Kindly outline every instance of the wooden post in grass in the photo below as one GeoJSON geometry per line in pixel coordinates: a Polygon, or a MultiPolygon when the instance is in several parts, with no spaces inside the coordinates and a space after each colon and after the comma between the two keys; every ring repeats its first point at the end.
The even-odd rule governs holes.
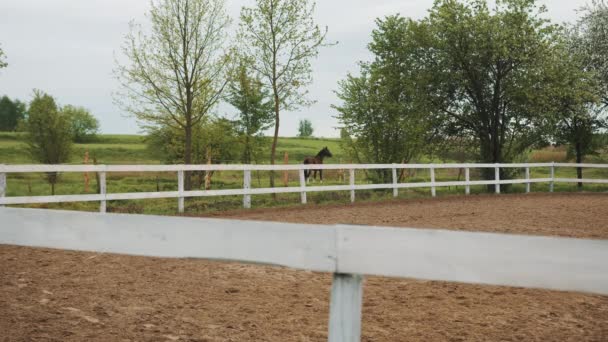
{"type": "MultiPolygon", "coordinates": [[[[288,170],[284,170],[283,175],[283,182],[285,187],[288,187],[289,183],[289,172],[288,170]]],[[[288,165],[289,163],[288,151],[284,152],[284,165],[288,165]]]]}
{"type": "MultiPolygon", "coordinates": [[[[209,190],[211,186],[211,181],[212,171],[208,170],[205,173],[205,190],[209,190]]],[[[207,165],[211,165],[211,149],[208,149],[207,152],[207,165]]]]}
{"type": "MultiPolygon", "coordinates": [[[[89,183],[90,181],[88,172],[84,172],[84,192],[87,193],[89,192],[89,183]]],[[[83,162],[86,166],[89,162],[89,153],[90,152],[86,151],[84,156],[84,160],[83,162]]]]}
{"type": "MultiPolygon", "coordinates": [[[[101,193],[100,188],[100,181],[99,172],[95,172],[96,184],[96,193],[100,194],[101,193]]],[[[97,160],[94,156],[93,159],[93,165],[97,165],[97,160]]],[[[31,194],[31,191],[30,192],[31,194]]]]}
{"type": "MultiPolygon", "coordinates": [[[[338,169],[337,171],[338,181],[340,182],[344,182],[345,180],[344,171],[345,173],[344,169],[338,169]]],[[[342,164],[342,159],[340,159],[339,162],[339,164],[342,164]]]]}
{"type": "MultiPolygon", "coordinates": [[[[7,183],[6,178],[6,173],[2,172],[0,172],[0,198],[5,197],[6,193],[6,187],[7,183]]],[[[2,168],[3,164],[0,164],[0,169],[2,168]]],[[[0,207],[3,207],[3,205],[0,205],[0,207]]]]}

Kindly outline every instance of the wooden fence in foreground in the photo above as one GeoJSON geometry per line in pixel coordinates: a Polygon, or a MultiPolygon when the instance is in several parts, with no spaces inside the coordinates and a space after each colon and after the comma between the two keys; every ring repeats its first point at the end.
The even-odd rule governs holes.
{"type": "Polygon", "coordinates": [[[184,212],[184,198],[191,197],[242,195],[244,208],[251,208],[251,195],[279,193],[300,193],[301,203],[307,203],[306,192],[337,191],[350,191],[351,202],[355,201],[355,190],[384,189],[392,189],[393,196],[397,197],[399,189],[410,188],[430,188],[432,196],[436,196],[436,187],[464,186],[466,194],[469,194],[471,185],[494,185],[496,193],[500,193],[500,185],[505,184],[526,184],[526,192],[530,192],[530,184],[535,183],[549,183],[549,191],[553,191],[554,184],[559,182],[574,183],[599,183],[608,184],[608,179],[555,178],[555,169],[580,167],[585,168],[608,168],[608,164],[540,163],[481,164],[468,163],[466,164],[335,164],[313,165],[152,165],[0,165],[0,205],[92,201],[100,201],[100,212],[106,212],[106,201],[115,200],[166,198],[178,198],[178,212],[184,212]],[[55,172],[95,172],[99,174],[100,194],[40,196],[17,196],[5,197],[7,173],[35,173],[55,172]],[[106,174],[111,172],[177,172],[178,191],[121,193],[106,193],[106,174]],[[243,188],[239,189],[184,191],[184,171],[243,171],[243,188]],[[251,171],[274,171],[298,170],[300,185],[296,187],[251,188],[251,171]],[[349,170],[349,185],[327,185],[307,186],[303,171],[312,169],[333,170],[349,170]],[[355,170],[371,170],[384,169],[392,171],[392,182],[387,184],[355,184],[355,170]],[[424,169],[429,171],[431,182],[398,182],[397,171],[402,169],[424,169]],[[461,181],[450,181],[436,182],[435,177],[435,169],[464,169],[465,179],[461,181]],[[485,168],[494,169],[495,176],[494,180],[470,180],[470,169],[482,169],[485,168]],[[518,168],[525,169],[525,179],[500,179],[500,168],[518,168]],[[530,178],[530,168],[550,168],[549,178],[530,178]]]}
{"type": "Polygon", "coordinates": [[[275,265],[308,270],[334,273],[331,292],[329,326],[329,342],[359,341],[361,329],[362,279],[364,275],[413,278],[470,283],[515,286],[589,292],[608,295],[608,240],[593,240],[424,229],[372,227],[341,225],[311,225],[268,222],[120,214],[110,214],[19,208],[0,208],[0,244],[55,248],[85,251],[174,258],[198,258],[275,265]]]}

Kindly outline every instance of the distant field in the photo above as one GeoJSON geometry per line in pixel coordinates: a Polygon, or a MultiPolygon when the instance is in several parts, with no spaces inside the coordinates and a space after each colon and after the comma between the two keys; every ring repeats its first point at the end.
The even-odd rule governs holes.
{"type": "MultiPolygon", "coordinates": [[[[75,144],[74,149],[70,163],[77,164],[81,163],[87,150],[91,159],[95,157],[100,164],[160,164],[159,157],[146,149],[145,136],[135,135],[99,135],[94,142],[83,144],[75,144]]],[[[280,137],[277,148],[277,162],[283,163],[283,153],[288,152],[290,163],[299,163],[307,156],[314,156],[326,145],[335,157],[326,160],[326,163],[333,163],[346,162],[338,139],[314,138],[292,138],[280,137]]],[[[34,163],[27,153],[27,147],[22,134],[0,132],[0,163],[13,164],[34,163]]],[[[267,163],[270,156],[270,147],[271,139],[267,137],[268,143],[268,151],[263,154],[269,156],[261,163],[267,163]]]]}
{"type": "MultiPolygon", "coordinates": [[[[93,143],[76,144],[70,164],[81,164],[86,151],[101,164],[160,164],[160,159],[146,148],[145,137],[136,135],[100,135],[93,143]]],[[[173,191],[177,189],[177,176],[173,173],[110,173],[108,177],[108,192],[173,191]]],[[[348,163],[352,161],[344,155],[338,139],[294,138],[279,138],[277,153],[277,163],[283,164],[283,153],[288,152],[290,164],[298,164],[307,156],[314,155],[326,145],[335,156],[325,163],[348,163]]],[[[50,187],[46,182],[43,174],[8,174],[7,196],[50,195],[50,187]]],[[[176,199],[158,199],[151,200],[113,201],[108,204],[109,211],[143,213],[171,214],[176,212],[176,199]]],[[[27,147],[22,135],[14,133],[0,133],[0,163],[11,164],[33,163],[27,152],[27,147]]],[[[186,212],[197,213],[238,208],[243,204],[240,196],[196,198],[186,200],[186,212]]],[[[73,173],[62,174],[56,189],[56,194],[85,194],[84,175],[73,173]]],[[[270,207],[295,205],[299,203],[299,194],[281,194],[276,201],[269,195],[253,195],[252,207],[270,207]]],[[[242,187],[242,172],[214,172],[212,179],[212,189],[233,189],[242,187]]],[[[527,161],[534,162],[566,161],[566,152],[564,148],[550,148],[531,152],[527,161]]],[[[308,193],[308,202],[313,203],[344,203],[349,201],[349,192],[308,193]]],[[[357,201],[373,201],[390,198],[392,191],[382,190],[357,191],[357,201]]],[[[341,173],[335,169],[324,172],[325,184],[348,184],[348,172],[341,173]]],[[[37,206],[83,210],[97,210],[98,203],[76,203],[52,204],[37,206]]],[[[437,181],[463,180],[464,176],[460,169],[436,170],[437,181]]],[[[405,174],[405,182],[423,182],[431,180],[427,170],[412,170],[405,174]]],[[[253,188],[269,187],[269,172],[253,172],[252,176],[253,188]]],[[[400,191],[401,198],[424,197],[429,196],[430,189],[420,188],[400,191]]],[[[585,170],[584,177],[608,179],[608,169],[585,170]]],[[[437,188],[438,196],[463,193],[463,187],[437,188]]],[[[557,169],[556,177],[576,178],[574,169],[557,169]]],[[[608,191],[608,185],[596,185],[586,184],[584,191],[608,191]]],[[[576,184],[556,184],[555,191],[576,191],[576,184]]],[[[289,174],[289,186],[297,186],[299,182],[298,173],[292,170],[289,174]]],[[[549,169],[532,169],[532,177],[548,177],[549,169]]],[[[588,162],[608,163],[608,155],[588,157],[588,162]]],[[[369,182],[364,171],[357,171],[356,178],[358,184],[369,182]]],[[[97,191],[95,174],[90,174],[89,193],[97,191]]],[[[532,184],[532,191],[547,191],[548,184],[532,184]]],[[[516,185],[504,190],[510,192],[524,192],[524,185],[516,185]]],[[[472,193],[486,192],[483,186],[473,186],[472,193]]],[[[472,180],[481,179],[478,170],[471,170],[472,180]]],[[[282,179],[283,173],[278,173],[277,186],[284,186],[282,179]]],[[[198,188],[201,177],[194,175],[194,183],[198,188]]],[[[431,162],[430,158],[424,158],[418,162],[431,162]]],[[[436,162],[452,162],[441,160],[432,160],[436,162]]],[[[268,138],[268,148],[272,141],[268,138]]],[[[521,176],[524,170],[518,170],[521,176]]],[[[270,155],[269,148],[265,155],[270,155]]]]}
{"type": "MultiPolygon", "coordinates": [[[[99,135],[95,141],[87,144],[75,144],[70,164],[82,164],[85,152],[89,151],[90,163],[95,158],[98,164],[160,164],[161,160],[152,152],[146,148],[145,137],[137,135],[99,135]]],[[[114,173],[108,175],[107,182],[108,192],[172,191],[177,189],[177,180],[175,173],[114,173]]],[[[335,157],[324,160],[328,163],[351,162],[344,157],[338,139],[308,138],[285,138],[281,137],[277,147],[277,163],[283,164],[284,152],[288,153],[290,164],[300,164],[306,156],[313,156],[326,145],[335,157]]],[[[8,174],[7,196],[50,195],[50,187],[46,182],[43,174],[8,174]]],[[[22,134],[0,132],[0,163],[11,164],[34,164],[27,152],[27,145],[22,134]]],[[[158,200],[109,202],[109,211],[148,213],[175,213],[175,200],[169,199],[158,200]]],[[[186,209],[193,212],[225,209],[239,207],[242,203],[242,198],[233,196],[197,199],[189,199],[186,204],[186,209]]],[[[56,194],[84,194],[84,174],[66,173],[61,175],[60,181],[56,187],[56,194]]],[[[232,172],[215,172],[212,178],[212,189],[240,188],[242,184],[242,173],[232,172]]],[[[254,196],[253,206],[273,206],[297,203],[299,194],[289,194],[280,196],[280,201],[275,201],[269,196],[254,196]]],[[[98,203],[80,203],[50,204],[37,205],[41,207],[47,207],[83,210],[96,210],[98,203]]],[[[269,187],[269,172],[254,172],[253,177],[253,187],[269,187]]],[[[89,193],[96,191],[96,180],[94,174],[89,174],[90,182],[89,193]]],[[[271,139],[268,138],[268,150],[263,154],[269,156],[260,162],[267,165],[269,159],[271,139]]],[[[298,178],[297,173],[292,172],[290,176],[290,185],[295,185],[298,178]]],[[[336,196],[320,196],[319,201],[330,200],[336,196]]],[[[193,178],[195,183],[199,178],[196,174],[193,178]]],[[[314,202],[314,194],[309,200],[314,202]]],[[[346,199],[346,195],[337,197],[346,199]]],[[[277,177],[281,179],[282,174],[277,177]]]]}

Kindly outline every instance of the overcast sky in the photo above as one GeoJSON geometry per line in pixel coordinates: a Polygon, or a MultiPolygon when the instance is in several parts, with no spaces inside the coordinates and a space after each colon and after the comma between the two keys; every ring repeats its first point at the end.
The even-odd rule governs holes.
{"type": "MultiPolygon", "coordinates": [[[[112,75],[115,54],[120,59],[119,49],[128,30],[128,21],[133,20],[143,23],[149,7],[149,0],[1,0],[0,5],[0,45],[6,54],[9,66],[0,72],[0,94],[26,101],[30,100],[33,89],[40,89],[54,96],[60,105],[70,104],[86,107],[100,120],[102,133],[122,133],[129,134],[141,132],[135,121],[129,117],[113,104],[112,95],[118,86],[112,75]]],[[[397,13],[407,17],[418,18],[424,17],[434,0],[317,0],[316,18],[319,25],[329,27],[329,41],[339,41],[338,45],[321,49],[318,59],[313,62],[314,82],[310,89],[310,97],[318,102],[297,112],[282,112],[280,136],[292,136],[296,134],[298,120],[306,118],[312,121],[316,136],[338,136],[335,112],[330,105],[339,103],[333,91],[337,88],[337,81],[343,79],[347,73],[357,71],[357,61],[371,59],[366,49],[375,18],[397,13]]],[[[590,1],[584,0],[545,0],[540,2],[548,7],[548,16],[556,22],[575,21],[578,16],[576,10],[590,1]]],[[[236,29],[241,5],[251,6],[254,0],[226,0],[227,11],[233,20],[231,30],[236,29]]],[[[231,117],[235,114],[229,105],[224,105],[215,109],[218,114],[231,117]]]]}

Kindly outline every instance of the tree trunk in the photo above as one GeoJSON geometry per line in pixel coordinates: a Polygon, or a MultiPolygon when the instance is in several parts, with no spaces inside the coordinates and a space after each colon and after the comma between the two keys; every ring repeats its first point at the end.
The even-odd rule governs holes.
{"type": "Polygon", "coordinates": [[[55,195],[55,185],[57,181],[58,177],[58,173],[54,172],[49,172],[51,173],[47,173],[47,179],[51,187],[51,195],[55,195]]]}
{"type": "MultiPolygon", "coordinates": [[[[189,119],[186,124],[185,131],[185,142],[184,159],[184,163],[187,165],[192,163],[192,125],[189,119]]],[[[184,190],[191,190],[191,181],[190,172],[186,171],[184,174],[184,190]]]]}
{"type": "Polygon", "coordinates": [[[244,158],[243,162],[246,164],[251,164],[251,148],[250,144],[251,144],[250,140],[250,136],[248,132],[246,134],[245,141],[245,145],[244,158]]]}
{"type": "MultiPolygon", "coordinates": [[[[481,138],[480,141],[480,158],[482,163],[497,163],[501,160],[499,153],[494,145],[494,139],[485,139],[481,138]]],[[[482,168],[480,171],[482,176],[484,180],[494,180],[495,176],[494,169],[490,168],[482,168]]],[[[486,187],[488,192],[494,192],[495,189],[493,184],[488,184],[486,187]]]]}
{"type": "MultiPolygon", "coordinates": [[[[273,140],[271,150],[271,165],[275,165],[276,148],[278,140],[279,126],[280,120],[279,113],[279,97],[277,93],[276,86],[274,88],[275,95],[274,93],[275,126],[273,140]]],[[[270,188],[275,186],[274,180],[275,176],[275,172],[271,170],[270,173],[270,188]]],[[[273,198],[276,199],[276,194],[273,193],[273,198]]]]}
{"type": "MultiPolygon", "coordinates": [[[[580,142],[575,143],[576,163],[582,163],[582,150],[580,142]]],[[[577,179],[582,179],[582,169],[581,167],[577,167],[577,179]]],[[[582,190],[582,182],[578,182],[577,185],[578,190],[582,190]]]]}

